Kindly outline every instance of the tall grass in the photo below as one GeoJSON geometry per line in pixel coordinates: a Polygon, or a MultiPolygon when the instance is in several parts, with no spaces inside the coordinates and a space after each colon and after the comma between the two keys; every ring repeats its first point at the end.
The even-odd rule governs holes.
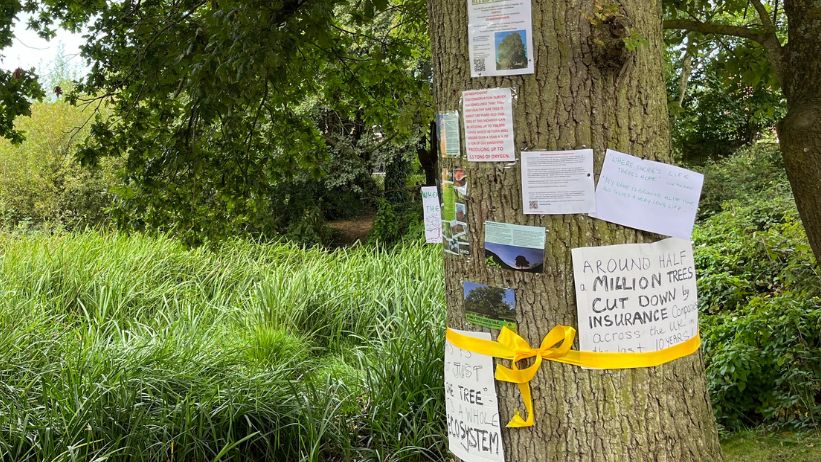
{"type": "Polygon", "coordinates": [[[362,248],[328,252],[282,244],[227,243],[215,249],[188,250],[170,238],[133,235],[84,233],[47,235],[0,235],[0,460],[423,460],[444,458],[442,363],[444,309],[441,262],[437,252],[412,244],[390,251],[362,248]]]}

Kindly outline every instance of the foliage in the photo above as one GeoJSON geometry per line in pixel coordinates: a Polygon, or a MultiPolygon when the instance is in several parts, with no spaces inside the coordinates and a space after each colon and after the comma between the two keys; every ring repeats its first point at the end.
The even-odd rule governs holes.
{"type": "MultiPolygon", "coordinates": [[[[692,162],[728,156],[739,148],[752,143],[761,137],[772,136],[776,124],[786,113],[784,101],[777,86],[768,80],[740,74],[737,62],[767,62],[763,52],[760,48],[748,49],[736,45],[735,55],[722,52],[715,55],[709,55],[710,47],[703,47],[699,52],[690,47],[686,53],[697,53],[696,64],[689,64],[693,67],[680,107],[677,103],[670,105],[673,121],[671,125],[674,149],[680,152],[684,160],[692,162]],[[754,56],[738,57],[743,51],[754,56]]],[[[672,102],[681,97],[680,74],[668,74],[668,95],[672,102]]],[[[676,59],[675,65],[681,73],[682,62],[676,59]]]]}
{"type": "Polygon", "coordinates": [[[702,219],[720,212],[725,201],[734,201],[742,205],[764,204],[756,213],[761,213],[772,208],[772,200],[783,202],[778,209],[786,210],[794,206],[791,190],[787,179],[778,145],[767,143],[758,143],[752,146],[742,149],[730,156],[719,161],[712,160],[701,166],[694,167],[704,173],[704,183],[699,204],[699,218],[702,219]]]}
{"type": "Polygon", "coordinates": [[[32,117],[19,117],[16,124],[16,130],[27,134],[27,139],[18,146],[0,138],[0,227],[13,228],[24,226],[60,226],[70,229],[104,225],[109,218],[108,210],[114,203],[116,190],[120,184],[118,176],[119,162],[107,160],[96,169],[84,169],[73,159],[72,148],[88,134],[83,125],[91,113],[61,101],[52,103],[35,103],[32,108],[32,117]]]}
{"type": "Polygon", "coordinates": [[[306,213],[308,196],[292,189],[330,179],[328,188],[314,187],[313,200],[334,196],[340,189],[369,189],[368,178],[378,152],[412,141],[431,118],[429,55],[423,9],[419,0],[224,1],[184,1],[128,2],[43,0],[25,2],[26,9],[36,14],[32,26],[46,34],[56,25],[75,29],[86,22],[90,33],[82,54],[93,63],[91,71],[76,88],[72,99],[90,98],[108,108],[114,116],[96,119],[86,142],[77,154],[89,165],[108,157],[124,157],[127,178],[117,222],[131,230],[156,229],[176,232],[195,245],[235,235],[269,236],[286,232],[290,222],[306,213]],[[295,203],[284,198],[301,196],[295,203]],[[272,216],[272,210],[289,212],[272,216]]]}
{"type": "Polygon", "coordinates": [[[424,238],[424,226],[421,205],[421,200],[417,202],[406,202],[395,205],[385,200],[380,200],[374,222],[374,226],[369,234],[369,242],[384,245],[392,245],[402,241],[418,241],[424,238]]]}
{"type": "Polygon", "coordinates": [[[668,94],[674,147],[689,161],[699,161],[728,155],[740,147],[771,134],[776,124],[786,113],[786,103],[782,95],[778,73],[782,71],[773,64],[776,49],[785,41],[787,28],[783,5],[777,0],[752,3],[745,0],[728,0],[717,2],[702,0],[664,0],[665,22],[668,53],[672,66],[668,75],[668,94]]]}
{"type": "MultiPolygon", "coordinates": [[[[14,125],[17,116],[31,116],[31,100],[41,98],[45,95],[33,71],[18,68],[13,71],[0,70],[0,139],[6,138],[14,144],[18,144],[23,141],[23,135],[14,125]]],[[[12,28],[15,18],[22,7],[20,0],[5,0],[0,6],[0,58],[2,58],[2,50],[11,44],[13,37],[12,28]]]]}
{"type": "MultiPolygon", "coordinates": [[[[696,266],[699,272],[699,298],[702,334],[709,387],[715,411],[720,423],[732,430],[761,423],[800,426],[816,426],[821,408],[821,321],[821,271],[815,261],[793,203],[784,197],[766,200],[758,196],[754,201],[743,202],[736,200],[723,203],[724,210],[707,219],[694,232],[696,266]]],[[[745,163],[727,162],[732,168],[745,163]]]]}
{"type": "Polygon", "coordinates": [[[36,460],[372,460],[415,461],[444,459],[443,345],[444,303],[439,255],[419,245],[401,246],[390,252],[363,247],[330,253],[283,244],[256,244],[231,240],[212,249],[187,250],[180,242],[160,236],[85,233],[56,235],[0,235],[0,384],[0,459],[21,461],[36,460]]]}

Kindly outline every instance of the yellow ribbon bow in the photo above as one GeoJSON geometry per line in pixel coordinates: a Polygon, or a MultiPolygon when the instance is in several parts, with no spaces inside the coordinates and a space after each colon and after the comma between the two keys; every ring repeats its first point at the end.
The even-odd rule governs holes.
{"type": "Polygon", "coordinates": [[[533,406],[529,383],[538,371],[543,360],[547,360],[590,368],[603,369],[621,369],[657,366],[691,354],[699,349],[700,339],[698,334],[686,341],[665,349],[649,352],[595,352],[571,350],[576,331],[573,327],[558,325],[545,336],[539,348],[532,348],[526,340],[506,327],[502,328],[496,341],[486,340],[464,335],[448,328],[446,334],[447,341],[458,348],[480,354],[510,360],[511,368],[501,365],[497,366],[495,376],[496,380],[517,384],[523,399],[527,414],[527,420],[523,419],[518,410],[506,427],[511,428],[531,427],[534,423],[533,406]],[[519,369],[517,362],[535,357],[533,364],[523,369],[519,369]]]}

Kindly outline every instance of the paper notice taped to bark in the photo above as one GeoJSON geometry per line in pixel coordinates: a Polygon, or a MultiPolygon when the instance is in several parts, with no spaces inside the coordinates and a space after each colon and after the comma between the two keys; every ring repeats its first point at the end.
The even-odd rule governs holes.
{"type": "Polygon", "coordinates": [[[463,91],[463,112],[467,160],[477,162],[515,161],[515,151],[513,125],[512,93],[510,88],[496,88],[494,89],[463,91]]]}
{"type": "MultiPolygon", "coordinates": [[[[444,376],[449,450],[463,462],[504,462],[504,456],[492,357],[465,351],[446,341],[445,346],[444,376]]],[[[461,334],[488,340],[492,339],[490,333],[457,331],[461,334]]]]}
{"type": "Polygon", "coordinates": [[[579,343],[581,351],[608,352],[650,352],[665,349],[690,339],[698,334],[698,306],[695,267],[691,243],[687,240],[671,238],[648,244],[629,244],[571,249],[577,302],[579,343]]]}
{"type": "Polygon", "coordinates": [[[593,149],[564,151],[527,151],[521,153],[521,166],[523,209],[525,214],[571,214],[595,212],[595,199],[593,171],[593,149]]]}
{"type": "Polygon", "coordinates": [[[421,192],[423,204],[423,208],[426,243],[442,243],[442,232],[441,227],[442,223],[441,212],[441,205],[439,199],[438,191],[436,186],[426,186],[421,188],[421,192]]]}
{"type": "Polygon", "coordinates": [[[601,174],[596,189],[596,211],[593,217],[625,226],[664,235],[689,239],[692,233],[703,182],[703,174],[664,163],[647,160],[612,150],[607,150],[601,174]]]}
{"type": "Polygon", "coordinates": [[[534,74],[534,49],[532,43],[532,21],[531,0],[467,0],[468,9],[469,53],[472,77],[496,76],[530,74],[534,74]]]}

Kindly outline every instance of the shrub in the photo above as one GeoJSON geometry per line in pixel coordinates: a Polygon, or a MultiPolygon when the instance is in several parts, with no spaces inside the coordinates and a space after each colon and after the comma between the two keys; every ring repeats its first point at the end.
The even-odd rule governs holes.
{"type": "Polygon", "coordinates": [[[85,111],[61,101],[50,103],[35,103],[32,107],[32,116],[17,118],[16,127],[26,133],[26,141],[16,146],[0,138],[0,226],[8,229],[23,226],[59,225],[71,229],[81,229],[88,226],[100,226],[108,220],[108,210],[114,203],[114,191],[121,183],[118,177],[119,161],[106,158],[96,169],[88,169],[80,166],[73,157],[73,147],[85,137],[87,131],[83,126],[89,117],[92,110],[85,111]]]}
{"type": "Polygon", "coordinates": [[[741,198],[723,202],[723,211],[712,216],[696,227],[693,235],[699,290],[701,325],[709,389],[719,423],[730,429],[759,424],[802,426],[816,426],[821,404],[821,278],[794,204],[778,196],[755,203],[741,198]]]}
{"type": "Polygon", "coordinates": [[[699,218],[704,219],[721,211],[724,203],[728,201],[736,201],[744,206],[770,202],[777,197],[783,208],[789,208],[793,201],[791,191],[778,145],[771,143],[759,143],[740,150],[730,157],[717,161],[710,161],[703,166],[694,168],[703,172],[705,177],[699,208],[699,218]]]}

